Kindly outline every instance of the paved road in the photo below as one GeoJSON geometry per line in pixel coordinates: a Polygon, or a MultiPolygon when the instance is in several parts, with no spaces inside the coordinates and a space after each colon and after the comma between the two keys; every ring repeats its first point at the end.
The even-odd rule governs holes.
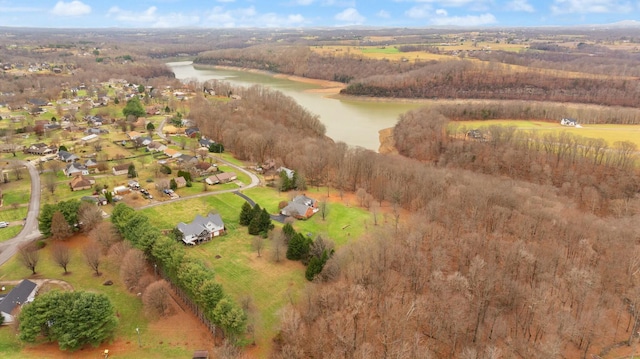
{"type": "Polygon", "coordinates": [[[31,163],[27,161],[18,161],[22,164],[25,165],[29,172],[31,179],[31,190],[27,218],[22,231],[15,237],[0,244],[0,265],[4,264],[7,261],[15,254],[16,254],[20,245],[24,243],[32,241],[40,237],[41,233],[38,228],[38,219],[40,205],[41,187],[39,174],[35,166],[31,163]]]}

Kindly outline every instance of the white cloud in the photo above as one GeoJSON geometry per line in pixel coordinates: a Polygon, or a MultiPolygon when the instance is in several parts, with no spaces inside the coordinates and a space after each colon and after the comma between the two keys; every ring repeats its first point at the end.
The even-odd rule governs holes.
{"type": "Polygon", "coordinates": [[[511,11],[522,12],[531,12],[529,13],[535,12],[535,10],[533,6],[527,1],[529,0],[514,0],[512,1],[511,1],[506,4],[506,8],[511,11]]]}
{"type": "Polygon", "coordinates": [[[437,9],[435,12],[436,15],[441,16],[447,16],[448,14],[448,12],[444,9],[437,9]]]}
{"type": "Polygon", "coordinates": [[[415,19],[420,19],[428,17],[430,14],[432,9],[430,5],[421,5],[415,6],[406,11],[405,14],[407,17],[415,19]]]}
{"type": "Polygon", "coordinates": [[[583,14],[590,13],[628,13],[634,10],[633,6],[628,1],[612,0],[555,0],[553,5],[551,7],[552,13],[558,15],[558,14],[577,13],[583,14]]]}
{"type": "Polygon", "coordinates": [[[315,0],[295,0],[294,2],[296,5],[307,6],[313,4],[315,0]]]}
{"type": "Polygon", "coordinates": [[[142,12],[135,12],[122,9],[116,6],[114,6],[108,10],[107,15],[109,17],[113,17],[115,20],[141,26],[142,27],[148,26],[156,28],[182,27],[187,26],[194,26],[199,24],[200,18],[194,15],[187,15],[180,13],[171,13],[163,15],[157,13],[157,7],[152,6],[142,12]]]}
{"type": "Polygon", "coordinates": [[[481,3],[487,2],[487,0],[418,0],[414,2],[423,3],[437,4],[442,7],[460,7],[470,5],[477,5],[481,3]]]}
{"type": "Polygon", "coordinates": [[[208,12],[207,21],[203,26],[232,28],[235,27],[266,27],[270,28],[281,27],[292,27],[301,25],[306,23],[306,19],[301,14],[291,14],[287,15],[272,13],[259,14],[254,7],[232,9],[228,10],[218,5],[208,12]]]}
{"type": "Polygon", "coordinates": [[[362,23],[367,19],[359,13],[356,8],[348,8],[343,11],[335,15],[334,19],[344,22],[346,22],[354,24],[360,24],[362,23]]]}
{"type": "Polygon", "coordinates": [[[78,0],[75,0],[70,2],[58,1],[54,7],[50,12],[54,15],[61,16],[76,16],[85,15],[91,13],[91,7],[78,0]]]}
{"type": "Polygon", "coordinates": [[[495,16],[489,13],[476,16],[471,15],[465,16],[455,16],[449,17],[445,16],[441,17],[434,17],[430,19],[432,25],[443,26],[461,26],[470,27],[475,26],[486,25],[496,23],[496,19],[495,16]]]}
{"type": "Polygon", "coordinates": [[[376,15],[377,17],[384,18],[386,19],[391,17],[390,13],[384,10],[380,10],[376,15]]]}

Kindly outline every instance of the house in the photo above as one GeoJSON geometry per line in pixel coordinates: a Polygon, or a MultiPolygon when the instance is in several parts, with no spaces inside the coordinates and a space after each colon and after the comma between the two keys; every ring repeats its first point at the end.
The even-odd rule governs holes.
{"type": "Polygon", "coordinates": [[[177,225],[177,229],[181,232],[183,236],[182,241],[186,244],[194,245],[224,234],[225,230],[224,224],[219,214],[215,214],[209,213],[207,217],[202,217],[201,215],[197,215],[195,219],[190,223],[186,224],[182,221],[177,225]]]}
{"type": "Polygon", "coordinates": [[[217,171],[217,165],[208,163],[209,162],[201,161],[195,165],[196,172],[197,171],[200,175],[217,171]]]}
{"type": "Polygon", "coordinates": [[[237,175],[233,172],[223,172],[225,173],[221,173],[214,175],[213,175],[204,180],[206,181],[205,182],[210,185],[221,183],[227,183],[229,182],[237,179],[237,175]]]}
{"type": "Polygon", "coordinates": [[[58,157],[61,161],[69,163],[73,162],[79,159],[79,157],[67,151],[66,151],[63,150],[58,152],[58,157]]]}
{"type": "Polygon", "coordinates": [[[177,188],[181,188],[186,187],[187,183],[186,179],[182,176],[174,178],[175,183],[176,181],[177,187],[177,188]]]}
{"type": "Polygon", "coordinates": [[[560,122],[561,125],[565,126],[576,127],[578,124],[576,119],[568,118],[562,118],[560,122]]]}
{"type": "Polygon", "coordinates": [[[97,169],[98,165],[98,164],[94,159],[90,158],[86,160],[84,165],[90,170],[93,169],[97,169]]]}
{"type": "Polygon", "coordinates": [[[131,131],[127,133],[127,135],[130,140],[134,140],[142,136],[142,134],[136,131],[131,131]]]}
{"type": "Polygon", "coordinates": [[[281,210],[281,214],[286,216],[290,216],[299,219],[305,219],[309,218],[319,210],[318,205],[316,200],[311,198],[304,195],[298,195],[285,207],[281,210]]]}
{"type": "Polygon", "coordinates": [[[84,165],[80,163],[76,162],[71,162],[73,163],[68,164],[63,171],[65,175],[69,177],[73,176],[82,175],[88,175],[89,173],[89,169],[84,165]]]}
{"type": "Polygon", "coordinates": [[[197,164],[198,161],[196,157],[184,154],[182,154],[178,157],[178,161],[184,164],[197,164]]]}
{"type": "Polygon", "coordinates": [[[293,179],[295,171],[287,168],[285,167],[281,167],[277,169],[277,171],[278,173],[285,172],[288,178],[291,180],[293,179]]]}
{"type": "Polygon", "coordinates": [[[128,187],[131,189],[136,190],[140,189],[140,185],[138,181],[134,180],[129,180],[128,183],[128,187]]]}
{"type": "Polygon", "coordinates": [[[33,144],[24,150],[25,153],[40,155],[44,155],[49,154],[57,152],[56,151],[55,147],[50,147],[43,143],[35,143],[37,144],[33,144]]]}
{"type": "Polygon", "coordinates": [[[215,141],[208,139],[207,139],[203,137],[198,141],[201,147],[204,147],[208,149],[212,144],[215,144],[215,141]]]}
{"type": "Polygon", "coordinates": [[[167,148],[162,152],[167,156],[173,158],[177,158],[181,156],[182,154],[178,151],[173,149],[167,148]]]}
{"type": "Polygon", "coordinates": [[[164,152],[167,148],[165,145],[158,142],[152,141],[147,146],[147,150],[151,152],[164,152]]]}
{"type": "Polygon", "coordinates": [[[196,127],[190,127],[185,130],[185,135],[190,138],[195,138],[199,132],[199,129],[196,127]]]}
{"type": "Polygon", "coordinates": [[[152,139],[150,137],[146,136],[139,136],[141,137],[137,137],[134,141],[136,145],[141,147],[144,146],[148,146],[152,141],[152,139]]]}
{"type": "Polygon", "coordinates": [[[83,201],[93,203],[99,206],[103,205],[107,205],[108,202],[104,196],[98,196],[95,195],[91,196],[85,196],[81,197],[81,201],[83,201]]]}
{"type": "Polygon", "coordinates": [[[69,184],[71,191],[75,191],[89,189],[91,188],[94,183],[95,185],[95,180],[93,177],[85,176],[81,174],[76,176],[69,182],[69,184]]]}
{"type": "Polygon", "coordinates": [[[128,174],[128,170],[131,163],[127,163],[125,164],[117,165],[112,168],[113,175],[119,175],[128,174]]]}
{"type": "Polygon", "coordinates": [[[12,323],[14,319],[15,310],[23,304],[31,302],[34,298],[37,291],[37,284],[26,279],[22,281],[7,294],[4,298],[0,300],[0,313],[4,318],[4,324],[12,323]]]}

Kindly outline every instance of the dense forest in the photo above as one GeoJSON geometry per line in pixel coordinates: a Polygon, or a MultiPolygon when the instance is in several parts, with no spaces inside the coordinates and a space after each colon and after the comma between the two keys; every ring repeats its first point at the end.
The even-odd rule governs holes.
{"type": "MultiPolygon", "coordinates": [[[[488,141],[473,141],[445,132],[447,117],[432,110],[420,110],[403,116],[396,130],[402,156],[385,155],[324,140],[312,115],[305,117],[288,141],[274,140],[282,117],[263,110],[274,94],[256,87],[249,89],[234,89],[249,101],[213,105],[201,97],[199,112],[214,105],[219,116],[199,117],[200,129],[213,138],[221,138],[240,159],[259,161],[263,158],[274,158],[297,171],[310,184],[328,185],[347,191],[363,193],[361,205],[370,209],[374,217],[379,215],[379,232],[371,237],[340,248],[299,302],[283,311],[281,331],[277,339],[277,358],[360,358],[383,357],[412,358],[585,357],[591,353],[601,353],[614,344],[630,342],[640,323],[640,314],[635,309],[640,302],[637,272],[639,231],[633,224],[639,212],[635,153],[560,135],[519,144],[517,132],[510,128],[493,129],[488,141]],[[393,207],[393,215],[375,214],[379,204],[393,207]],[[226,110],[239,113],[219,131],[226,110]],[[434,154],[429,159],[414,154],[434,154]],[[243,133],[230,139],[226,136],[233,133],[243,133]],[[413,153],[407,149],[422,146],[413,153]]],[[[283,113],[298,113],[295,103],[285,103],[283,113]]],[[[225,86],[220,82],[207,86],[225,86]]]]}

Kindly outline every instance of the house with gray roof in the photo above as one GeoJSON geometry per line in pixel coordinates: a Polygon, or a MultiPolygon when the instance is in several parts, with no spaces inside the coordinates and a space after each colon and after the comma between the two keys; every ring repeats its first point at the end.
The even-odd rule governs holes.
{"type": "Polygon", "coordinates": [[[84,165],[78,162],[74,162],[69,164],[68,164],[63,171],[65,175],[69,177],[79,175],[88,175],[89,173],[89,169],[84,165]]]}
{"type": "Polygon", "coordinates": [[[63,150],[58,152],[58,156],[61,161],[69,163],[73,162],[79,159],[79,157],[67,151],[66,151],[63,150]]]}
{"type": "Polygon", "coordinates": [[[182,240],[185,244],[193,245],[210,240],[225,233],[225,226],[219,214],[210,213],[205,217],[199,215],[190,223],[181,222],[177,225],[177,229],[181,232],[183,237],[182,240]]]}
{"type": "Polygon", "coordinates": [[[13,323],[15,311],[21,304],[32,302],[36,293],[37,287],[36,283],[25,279],[10,291],[4,298],[0,300],[0,313],[4,318],[4,323],[6,324],[13,323]]]}
{"type": "Polygon", "coordinates": [[[288,205],[281,210],[281,214],[286,216],[290,216],[299,219],[308,219],[319,210],[317,200],[311,198],[304,195],[299,195],[295,197],[288,204],[288,205]]]}

